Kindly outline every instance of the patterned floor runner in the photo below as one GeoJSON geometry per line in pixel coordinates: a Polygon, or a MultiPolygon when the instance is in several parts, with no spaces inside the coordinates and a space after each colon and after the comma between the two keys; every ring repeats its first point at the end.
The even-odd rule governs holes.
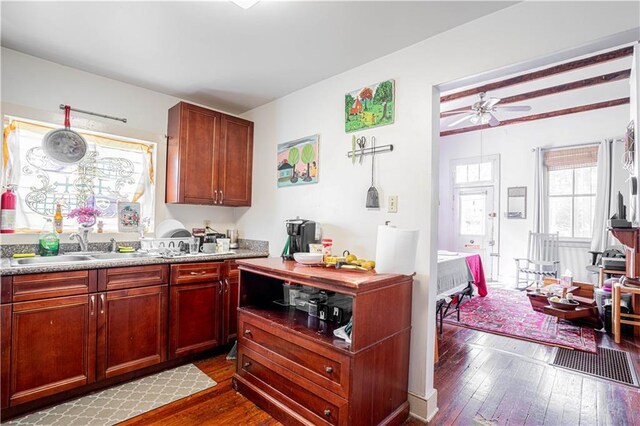
{"type": "Polygon", "coordinates": [[[215,386],[216,382],[210,378],[193,364],[189,364],[107,389],[34,413],[1,424],[14,425],[112,425],[209,388],[215,386]]]}

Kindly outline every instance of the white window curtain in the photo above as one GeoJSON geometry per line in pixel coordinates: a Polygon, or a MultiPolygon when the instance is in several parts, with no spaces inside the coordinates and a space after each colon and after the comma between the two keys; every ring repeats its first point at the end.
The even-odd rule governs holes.
{"type": "Polygon", "coordinates": [[[612,182],[612,148],[613,140],[609,139],[601,142],[598,151],[597,174],[596,203],[595,204],[596,208],[593,225],[593,234],[591,244],[591,251],[602,251],[611,244],[611,236],[607,229],[607,221],[611,216],[612,182]]]}
{"type": "Polygon", "coordinates": [[[546,202],[545,179],[544,150],[540,146],[534,149],[535,164],[534,181],[533,217],[533,232],[538,233],[545,232],[546,227],[545,222],[546,202]]]}
{"type": "MultiPolygon", "coordinates": [[[[79,164],[61,165],[51,161],[41,149],[41,142],[45,134],[58,126],[18,119],[7,119],[4,126],[2,183],[17,185],[18,202],[16,216],[16,228],[18,232],[37,232],[43,227],[45,217],[52,217],[57,203],[61,204],[64,217],[73,207],[94,206],[102,213],[98,220],[103,220],[105,232],[114,232],[118,230],[116,207],[119,201],[140,203],[142,217],[148,217],[153,224],[155,197],[155,143],[147,142],[79,130],[88,143],[88,155],[79,164]]],[[[74,231],[77,227],[76,220],[66,219],[64,223],[64,231],[74,231]]]]}

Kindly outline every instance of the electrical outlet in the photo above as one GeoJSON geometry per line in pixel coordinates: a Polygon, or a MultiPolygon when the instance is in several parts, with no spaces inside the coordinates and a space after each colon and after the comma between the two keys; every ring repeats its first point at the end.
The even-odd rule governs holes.
{"type": "Polygon", "coordinates": [[[205,220],[204,219],[203,224],[205,228],[210,226],[211,222],[210,220],[205,220]]]}
{"type": "Polygon", "coordinates": [[[393,195],[388,197],[388,212],[391,213],[397,213],[398,209],[398,197],[397,195],[393,195]]]}

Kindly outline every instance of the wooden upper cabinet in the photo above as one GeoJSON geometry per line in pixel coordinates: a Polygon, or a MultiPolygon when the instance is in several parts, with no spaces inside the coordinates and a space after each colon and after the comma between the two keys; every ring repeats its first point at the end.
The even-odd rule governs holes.
{"type": "Polygon", "coordinates": [[[229,116],[223,115],[221,122],[220,165],[219,186],[221,204],[229,206],[251,206],[252,175],[253,131],[253,122],[229,116]]]}
{"type": "Polygon", "coordinates": [[[209,205],[249,206],[251,201],[252,154],[253,146],[253,123],[212,110],[181,102],[169,110],[168,129],[167,170],[166,192],[165,201],[169,203],[209,205]]]}

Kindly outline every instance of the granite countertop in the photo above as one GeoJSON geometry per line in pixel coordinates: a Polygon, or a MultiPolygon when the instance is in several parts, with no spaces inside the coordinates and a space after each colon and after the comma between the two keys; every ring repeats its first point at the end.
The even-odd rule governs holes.
{"type": "MultiPolygon", "coordinates": [[[[75,270],[100,269],[104,268],[134,266],[156,264],[168,264],[213,261],[219,261],[231,259],[265,257],[269,256],[268,251],[252,249],[234,249],[234,253],[220,254],[207,254],[185,255],[167,258],[159,257],[142,257],[102,260],[79,261],[73,263],[41,264],[18,266],[11,266],[9,257],[0,259],[0,275],[17,275],[38,273],[59,272],[75,270]]],[[[68,252],[67,255],[73,255],[73,252],[68,252]]]]}

